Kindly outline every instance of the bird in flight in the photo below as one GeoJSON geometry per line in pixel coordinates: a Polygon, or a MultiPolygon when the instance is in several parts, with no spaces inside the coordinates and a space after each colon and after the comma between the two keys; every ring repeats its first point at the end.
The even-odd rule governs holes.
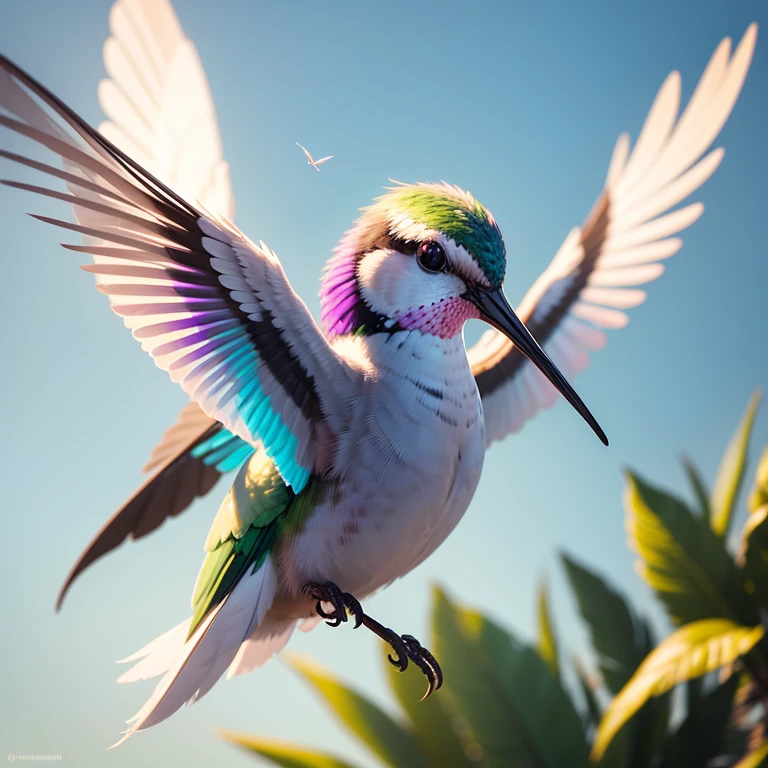
{"type": "Polygon", "coordinates": [[[681,77],[673,72],[661,87],[632,152],[626,134],[615,145],[603,191],[583,225],[575,227],[515,312],[505,298],[506,252],[499,225],[488,209],[466,191],[444,183],[397,184],[371,203],[341,238],[323,274],[320,325],[291,287],[276,254],[260,241],[252,241],[235,225],[232,189],[207,82],[199,59],[167,0],[117,1],[110,17],[112,36],[104,47],[110,75],[98,91],[108,121],[95,130],[33,77],[0,56],[0,125],[55,153],[56,166],[0,147],[0,157],[65,183],[65,191],[27,182],[3,181],[9,186],[74,206],[75,223],[43,215],[36,218],[83,238],[64,247],[93,258],[84,268],[156,364],[191,398],[149,459],[146,481],[98,533],[69,574],[58,601],[84,569],[128,537],[141,538],[210,490],[220,475],[238,469],[205,542],[206,555],[194,588],[192,616],[126,660],[135,662],[120,681],[162,678],[121,739],[155,725],[206,694],[226,670],[231,678],[260,666],[284,647],[298,623],[306,631],[320,623],[363,625],[392,645],[395,665],[416,664],[425,674],[431,694],[443,681],[438,661],[412,635],[401,635],[370,617],[360,602],[418,565],[440,546],[462,518],[478,484],[486,449],[563,396],[606,445],[606,435],[567,380],[584,369],[612,330],[627,324],[626,310],[645,301],[641,285],[657,278],[683,243],[676,235],[702,215],[697,201],[671,211],[710,177],[724,156],[721,149],[708,151],[736,102],[751,62],[757,26],[750,26],[734,52],[725,38],[714,53],[688,105],[679,116],[681,77]],[[470,317],[490,325],[477,344],[466,351],[462,330],[470,317]]]}
{"type": "Polygon", "coordinates": [[[296,141],[296,145],[300,147],[304,153],[307,159],[308,164],[313,167],[319,172],[320,170],[319,165],[333,158],[333,156],[328,156],[315,161],[312,156],[304,146],[297,142],[296,141]]]}

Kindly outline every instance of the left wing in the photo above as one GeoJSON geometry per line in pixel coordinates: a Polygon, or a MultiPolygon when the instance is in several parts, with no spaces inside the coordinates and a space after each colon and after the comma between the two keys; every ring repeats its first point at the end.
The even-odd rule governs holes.
{"type": "Polygon", "coordinates": [[[315,161],[314,161],[313,165],[317,166],[331,159],[335,156],[327,156],[315,161]]]}
{"type": "MultiPolygon", "coordinates": [[[[680,96],[680,76],[676,71],[669,75],[658,94],[630,156],[628,135],[619,137],[610,163],[605,188],[583,226],[573,228],[546,271],[538,279],[522,301],[517,314],[567,378],[586,368],[590,353],[603,347],[607,339],[603,329],[622,328],[629,320],[623,310],[643,303],[647,294],[636,286],[655,280],[665,270],[660,261],[679,251],[683,241],[673,236],[697,220],[704,210],[701,202],[668,212],[706,181],[720,163],[724,151],[718,148],[701,159],[724,125],[738,97],[751,62],[757,34],[756,24],[750,25],[735,52],[730,56],[730,39],[724,39],[714,53],[684,113],[677,119],[680,96]]],[[[482,399],[485,416],[487,445],[517,430],[540,409],[552,406],[559,399],[555,389],[506,337],[491,329],[467,353],[482,399]]]]}
{"type": "Polygon", "coordinates": [[[66,202],[89,214],[89,227],[42,217],[37,218],[93,238],[94,245],[68,246],[71,250],[93,253],[114,261],[86,266],[86,270],[122,280],[98,284],[99,290],[113,297],[129,297],[129,302],[116,301],[112,307],[155,360],[204,412],[253,447],[260,442],[288,485],[298,494],[313,473],[328,469],[328,443],[341,427],[352,371],[333,351],[304,304],[292,290],[275,255],[263,244],[256,246],[228,222],[184,200],[85,123],[50,92],[9,61],[0,56],[0,106],[15,118],[0,114],[0,124],[51,149],[65,160],[64,171],[6,152],[8,158],[66,180],[70,195],[27,184],[5,183],[66,202]],[[53,116],[83,140],[77,141],[30,96],[29,91],[52,110],[53,116]]]}
{"type": "Polygon", "coordinates": [[[296,141],[297,146],[299,146],[302,150],[308,162],[311,164],[314,162],[311,155],[308,151],[304,146],[297,142],[296,141]]]}

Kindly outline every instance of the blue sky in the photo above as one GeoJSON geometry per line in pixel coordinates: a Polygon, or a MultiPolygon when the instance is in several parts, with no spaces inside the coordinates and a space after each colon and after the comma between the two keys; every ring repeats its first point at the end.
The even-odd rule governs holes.
{"type": "MultiPolygon", "coordinates": [[[[581,649],[585,638],[555,556],[562,547],[606,574],[652,616],[661,617],[633,571],[623,524],[621,468],[631,466],[664,485],[684,486],[677,456],[685,449],[710,477],[752,390],[768,383],[764,335],[768,322],[768,236],[765,231],[768,137],[768,10],[763,2],[649,2],[636,4],[548,2],[283,2],[175,0],[177,10],[207,69],[238,203],[237,223],[254,239],[262,238],[278,253],[295,288],[317,313],[318,275],[336,240],[390,177],[406,181],[445,179],[469,189],[496,214],[509,251],[506,291],[515,303],[548,262],[571,227],[582,222],[600,189],[615,139],[625,129],[635,138],[657,89],[670,69],[680,69],[686,99],[722,36],[740,38],[751,20],[762,24],[753,66],[733,114],[717,142],[726,148],[724,163],[697,196],[707,208],[643,304],[575,383],[612,440],[607,450],[562,402],[488,453],[480,489],[459,528],[429,561],[369,603],[371,613],[389,625],[426,639],[429,584],[438,581],[460,600],[482,607],[526,638],[532,633],[535,584],[548,573],[562,644],[581,649]],[[335,157],[319,175],[306,166],[294,142],[335,157]]],[[[152,689],[150,685],[117,686],[115,662],[185,617],[207,530],[226,484],[144,542],[123,547],[80,579],[59,617],[52,612],[57,589],[84,544],[139,482],[141,465],[186,398],[146,357],[77,267],[77,257],[56,246],[62,235],[23,215],[32,201],[13,190],[0,189],[4,279],[1,283],[3,517],[0,754],[57,754],[77,766],[246,765],[253,762],[215,739],[214,725],[326,746],[365,765],[377,765],[340,733],[314,697],[279,663],[216,687],[204,701],[107,755],[104,751],[152,689]]],[[[94,0],[31,0],[2,15],[0,48],[95,125],[102,119],[96,96],[110,3],[94,0]]],[[[364,634],[322,627],[291,643],[386,703],[379,647],[364,634]]],[[[759,416],[754,448],[768,443],[768,417],[759,416]]],[[[63,216],[60,206],[33,208],[63,216]]],[[[3,134],[2,147],[23,146],[3,134]]]]}

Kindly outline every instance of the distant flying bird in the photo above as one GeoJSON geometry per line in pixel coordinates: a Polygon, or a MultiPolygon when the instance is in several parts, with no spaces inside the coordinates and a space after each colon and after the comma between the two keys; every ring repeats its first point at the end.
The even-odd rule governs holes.
{"type": "Polygon", "coordinates": [[[333,156],[328,156],[315,161],[312,156],[304,146],[297,142],[296,141],[296,145],[300,147],[304,153],[307,159],[309,165],[313,166],[319,173],[319,165],[333,158],[333,156]]]}
{"type": "Polygon", "coordinates": [[[515,313],[502,292],[507,260],[500,230],[491,213],[467,192],[446,184],[398,184],[372,203],[341,239],[324,273],[321,291],[322,329],[293,291],[276,256],[263,242],[253,242],[233,224],[234,202],[207,83],[198,58],[165,0],[120,0],[113,8],[105,55],[111,77],[98,92],[109,119],[99,134],[33,78],[0,56],[0,124],[58,153],[64,165],[53,166],[1,149],[0,156],[66,182],[66,193],[27,183],[3,183],[73,205],[77,223],[37,217],[85,238],[67,249],[94,256],[86,267],[134,336],[192,399],[149,460],[147,481],[99,533],[71,572],[60,597],[83,569],[126,538],[143,536],[208,491],[221,473],[240,469],[214,520],[193,597],[193,616],[128,659],[137,662],[120,680],[163,677],[125,735],[151,727],[205,694],[228,668],[230,677],[260,666],[286,644],[298,621],[308,630],[324,618],[337,626],[351,616],[393,645],[395,665],[418,664],[434,691],[443,680],[436,660],[412,636],[397,634],[368,616],[358,602],[422,563],[456,527],[474,494],[487,448],[563,395],[605,443],[603,431],[565,379],[583,370],[610,330],[627,324],[626,309],[642,303],[646,294],[638,287],[663,273],[662,261],[682,247],[676,235],[703,213],[699,202],[668,212],[705,182],[722,160],[722,149],[705,154],[731,112],[751,63],[757,26],[750,26],[733,55],[728,38],[719,46],[679,120],[680,76],[674,72],[664,82],[631,154],[627,135],[618,139],[604,189],[583,226],[574,228],[515,313]],[[467,353],[461,332],[467,319],[480,318],[493,327],[467,353]]]}

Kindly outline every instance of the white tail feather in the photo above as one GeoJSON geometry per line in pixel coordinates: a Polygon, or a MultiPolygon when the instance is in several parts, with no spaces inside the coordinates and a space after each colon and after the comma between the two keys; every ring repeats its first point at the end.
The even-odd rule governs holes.
{"type": "Polygon", "coordinates": [[[210,613],[188,641],[178,644],[181,624],[142,650],[149,650],[149,654],[123,676],[126,679],[140,679],[136,674],[139,667],[144,667],[141,677],[152,669],[156,675],[164,665],[168,671],[158,684],[149,700],[129,722],[133,724],[113,747],[120,744],[133,734],[153,726],[166,719],[186,703],[192,703],[206,694],[235,658],[242,643],[261,622],[272,603],[276,588],[275,572],[269,557],[257,572],[244,576],[224,600],[210,613]],[[175,647],[176,653],[169,660],[169,651],[175,647]]]}
{"type": "Polygon", "coordinates": [[[268,617],[262,624],[258,626],[241,646],[227,674],[227,679],[249,672],[261,666],[281,650],[286,645],[292,634],[297,621],[293,619],[272,619],[268,617]]]}
{"type": "Polygon", "coordinates": [[[167,671],[173,664],[176,656],[184,646],[190,621],[187,619],[172,629],[157,638],[140,650],[117,663],[138,662],[117,679],[118,683],[132,682],[155,677],[167,671]]]}

